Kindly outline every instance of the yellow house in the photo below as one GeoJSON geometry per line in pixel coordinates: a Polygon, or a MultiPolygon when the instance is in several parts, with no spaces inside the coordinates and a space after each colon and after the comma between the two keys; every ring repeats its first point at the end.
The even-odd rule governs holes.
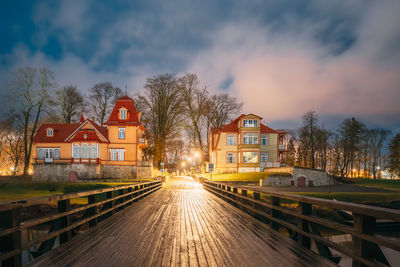
{"type": "Polygon", "coordinates": [[[76,124],[42,124],[34,138],[34,148],[35,152],[34,163],[34,178],[41,180],[64,180],[71,176],[71,172],[81,178],[93,179],[94,178],[136,178],[137,166],[142,157],[142,148],[146,147],[147,143],[143,136],[145,130],[143,126],[140,122],[140,112],[137,113],[132,99],[127,96],[118,99],[108,120],[103,127],[89,119],[85,119],[81,116],[80,122],[76,124]]]}
{"type": "Polygon", "coordinates": [[[279,167],[283,164],[286,151],[287,153],[286,138],[286,132],[282,130],[274,130],[261,123],[261,117],[253,114],[243,114],[226,125],[224,125],[220,128],[211,128],[209,136],[209,161],[214,164],[214,168],[216,173],[231,172],[255,172],[262,171],[266,168],[271,167],[279,167]]]}

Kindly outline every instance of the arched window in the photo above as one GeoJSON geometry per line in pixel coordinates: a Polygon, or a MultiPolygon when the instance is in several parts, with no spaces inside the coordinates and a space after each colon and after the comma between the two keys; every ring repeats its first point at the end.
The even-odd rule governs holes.
{"type": "Polygon", "coordinates": [[[92,144],[90,150],[90,158],[97,158],[97,149],[96,145],[92,144]]]}
{"type": "Polygon", "coordinates": [[[89,146],[87,144],[83,144],[81,148],[81,158],[89,158],[89,146]]]}
{"type": "Polygon", "coordinates": [[[76,158],[80,158],[80,149],[79,145],[75,145],[73,149],[73,157],[76,158]]]}

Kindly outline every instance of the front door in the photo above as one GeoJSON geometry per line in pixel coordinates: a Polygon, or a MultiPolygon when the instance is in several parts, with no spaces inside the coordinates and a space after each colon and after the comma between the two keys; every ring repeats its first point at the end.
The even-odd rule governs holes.
{"type": "Polygon", "coordinates": [[[306,181],[306,180],[304,176],[301,176],[297,178],[297,183],[298,187],[305,187],[306,181]]]}
{"type": "Polygon", "coordinates": [[[49,163],[51,162],[52,164],[53,160],[53,149],[45,149],[45,162],[49,163]]]}

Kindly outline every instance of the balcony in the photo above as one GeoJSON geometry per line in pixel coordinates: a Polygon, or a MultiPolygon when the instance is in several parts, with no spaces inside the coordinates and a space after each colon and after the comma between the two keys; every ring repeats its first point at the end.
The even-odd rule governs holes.
{"type": "Polygon", "coordinates": [[[278,144],[278,149],[281,150],[287,150],[287,145],[281,144],[279,146],[278,144]]]}
{"type": "Polygon", "coordinates": [[[144,148],[148,146],[147,141],[145,138],[139,137],[138,140],[138,144],[139,148],[144,148]]]}

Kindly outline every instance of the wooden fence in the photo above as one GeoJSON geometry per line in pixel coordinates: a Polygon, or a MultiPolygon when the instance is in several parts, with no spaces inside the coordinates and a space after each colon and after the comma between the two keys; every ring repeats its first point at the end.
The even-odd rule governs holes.
{"type": "Polygon", "coordinates": [[[58,236],[60,245],[67,242],[85,226],[92,227],[96,225],[101,221],[111,216],[116,212],[131,204],[135,201],[144,197],[161,188],[161,181],[149,182],[88,191],[36,198],[26,200],[0,204],[0,261],[3,266],[21,266],[22,262],[22,252],[27,251],[35,258],[52,249],[56,239],[58,236]],[[57,211],[46,215],[30,219],[23,219],[23,215],[27,210],[31,209],[36,205],[55,203],[57,206],[57,211]],[[31,228],[45,226],[50,229],[47,234],[40,235],[32,240],[26,240],[21,237],[21,231],[31,228]],[[87,200],[87,204],[79,205],[71,205],[71,200],[78,198],[87,200]],[[33,247],[40,244],[39,248],[35,251],[31,251],[33,247]]]}
{"type": "Polygon", "coordinates": [[[288,235],[304,247],[311,249],[311,242],[313,240],[318,254],[331,260],[337,264],[342,257],[332,254],[330,248],[352,258],[353,266],[390,266],[380,247],[385,247],[400,252],[400,240],[379,234],[376,230],[377,222],[383,220],[389,225],[399,225],[400,219],[400,211],[396,210],[365,205],[350,203],[276,192],[259,192],[215,182],[204,180],[204,188],[232,204],[244,210],[259,219],[269,224],[272,229],[288,235]],[[347,246],[333,241],[327,237],[333,233],[351,234],[351,245],[347,246]],[[337,214],[339,218],[343,217],[343,219],[333,219],[331,214],[337,214]]]}

